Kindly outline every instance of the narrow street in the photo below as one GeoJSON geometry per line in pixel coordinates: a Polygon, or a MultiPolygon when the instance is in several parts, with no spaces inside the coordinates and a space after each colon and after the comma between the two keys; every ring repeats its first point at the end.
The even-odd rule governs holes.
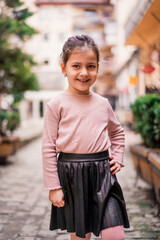
{"type": "MultiPolygon", "coordinates": [[[[69,240],[69,236],[66,232],[56,231],[52,232],[48,230],[50,213],[50,203],[48,199],[48,192],[43,190],[42,170],[41,147],[41,137],[19,150],[15,157],[14,157],[5,165],[0,165],[0,240],[56,240],[69,240]]],[[[129,151],[128,145],[140,140],[131,132],[126,132],[126,139],[125,166],[118,175],[119,181],[123,189],[127,204],[127,207],[131,226],[129,230],[125,231],[125,239],[160,239],[160,220],[155,216],[157,212],[157,207],[154,203],[152,189],[141,180],[138,180],[136,184],[136,176],[129,151]]],[[[92,236],[92,240],[99,239],[92,236]]]]}

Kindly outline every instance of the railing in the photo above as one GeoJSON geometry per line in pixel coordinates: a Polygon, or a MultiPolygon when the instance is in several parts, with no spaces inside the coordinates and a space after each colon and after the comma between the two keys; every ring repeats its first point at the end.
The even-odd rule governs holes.
{"type": "Polygon", "coordinates": [[[77,5],[81,4],[86,5],[90,4],[95,5],[102,5],[100,4],[106,5],[107,3],[107,1],[105,0],[80,0],[76,1],[78,0],[37,0],[35,1],[36,5],[52,4],[77,4],[75,5],[79,4],[77,5]]]}

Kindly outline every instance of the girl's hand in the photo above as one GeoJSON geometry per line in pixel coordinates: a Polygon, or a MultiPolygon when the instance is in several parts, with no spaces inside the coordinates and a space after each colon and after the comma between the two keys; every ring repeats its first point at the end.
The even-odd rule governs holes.
{"type": "Polygon", "coordinates": [[[50,190],[49,193],[49,199],[52,203],[54,206],[60,207],[64,207],[65,202],[64,201],[64,194],[62,190],[63,189],[56,189],[54,190],[50,190]]]}
{"type": "Polygon", "coordinates": [[[114,157],[109,157],[109,159],[111,159],[109,163],[110,163],[111,168],[110,169],[113,175],[119,171],[121,170],[121,165],[112,158],[114,157]]]}

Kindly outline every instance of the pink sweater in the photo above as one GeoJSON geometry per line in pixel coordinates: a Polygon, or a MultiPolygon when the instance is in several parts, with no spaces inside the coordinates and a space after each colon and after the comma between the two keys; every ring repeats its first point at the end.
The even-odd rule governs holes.
{"type": "Polygon", "coordinates": [[[61,187],[60,184],[57,169],[57,153],[62,151],[68,153],[93,153],[105,151],[110,147],[111,149],[111,154],[115,160],[123,165],[124,141],[124,132],[113,111],[107,99],[91,91],[89,95],[74,95],[66,93],[59,94],[49,101],[46,106],[44,121],[44,127],[42,141],[43,166],[44,180],[44,185],[45,189],[57,189],[61,187]]]}

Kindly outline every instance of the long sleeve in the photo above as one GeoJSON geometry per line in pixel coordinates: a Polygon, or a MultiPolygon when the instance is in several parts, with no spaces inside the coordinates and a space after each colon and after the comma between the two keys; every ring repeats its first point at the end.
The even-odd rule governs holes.
{"type": "Polygon", "coordinates": [[[43,171],[44,185],[45,189],[53,190],[56,189],[61,188],[61,186],[59,180],[57,169],[57,160],[56,147],[56,143],[58,132],[58,125],[59,121],[58,110],[58,105],[56,101],[52,108],[47,104],[45,110],[44,124],[42,140],[42,146],[43,166],[43,171]]]}
{"type": "Polygon", "coordinates": [[[61,188],[57,168],[58,153],[62,152],[71,153],[92,153],[106,151],[110,146],[112,155],[116,161],[123,165],[124,143],[124,132],[113,111],[107,99],[95,93],[91,93],[89,96],[60,94],[55,96],[47,103],[45,110],[44,125],[42,141],[43,168],[44,182],[45,189],[56,189],[61,188]]]}
{"type": "Polygon", "coordinates": [[[124,166],[123,161],[124,150],[125,142],[125,138],[124,131],[122,127],[116,117],[109,103],[108,110],[108,114],[109,118],[108,125],[108,132],[111,143],[111,153],[115,160],[123,166],[124,166]]]}

